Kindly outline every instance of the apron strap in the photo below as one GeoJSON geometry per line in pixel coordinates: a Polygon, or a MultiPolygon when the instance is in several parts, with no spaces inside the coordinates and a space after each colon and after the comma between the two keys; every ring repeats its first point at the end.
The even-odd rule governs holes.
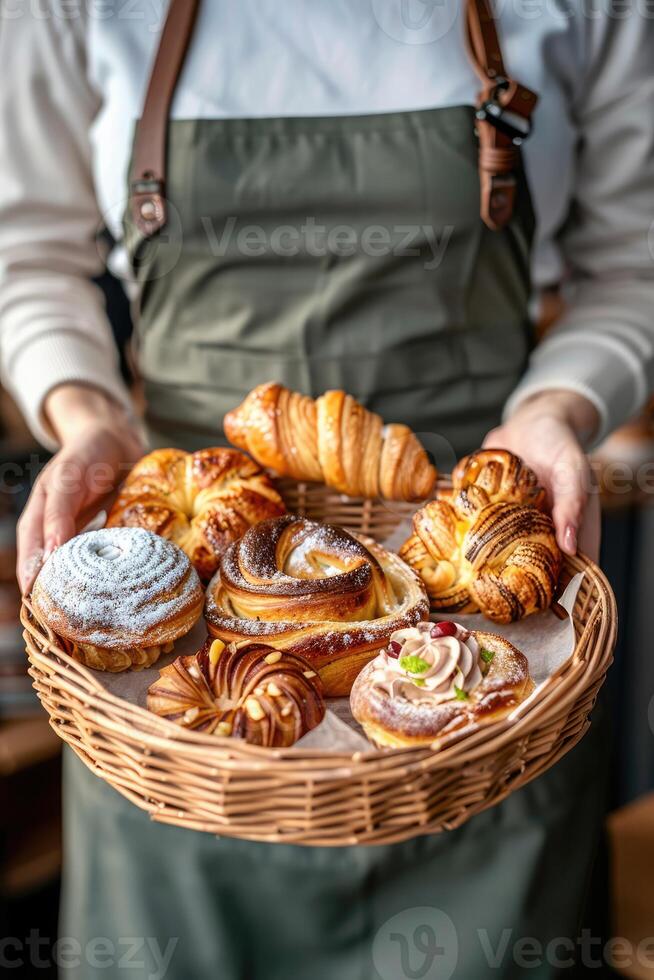
{"type": "Polygon", "coordinates": [[[149,81],[141,119],[137,121],[130,188],[130,201],[133,220],[142,234],[149,238],[166,224],[165,185],[168,119],[173,96],[191,39],[200,0],[171,0],[149,81]]]}
{"type": "MultiPolygon", "coordinates": [[[[520,164],[519,147],[531,130],[531,116],[537,101],[537,95],[507,76],[492,11],[489,0],[467,0],[466,9],[468,47],[472,63],[482,83],[477,103],[476,119],[479,138],[480,208],[481,218],[489,228],[496,230],[506,225],[512,215],[516,192],[516,172],[520,164]]],[[[175,89],[191,39],[200,0],[171,0],[150,78],[141,118],[137,123],[130,187],[131,213],[136,226],[144,236],[149,237],[159,231],[166,223],[165,185],[168,117],[175,89]]]]}
{"type": "Polygon", "coordinates": [[[490,229],[497,230],[505,226],[512,216],[517,188],[516,173],[520,165],[520,146],[531,130],[531,117],[538,99],[536,94],[509,77],[506,72],[490,0],[468,0],[466,14],[468,49],[473,66],[483,85],[478,96],[476,116],[479,141],[480,207],[481,218],[490,229]]]}

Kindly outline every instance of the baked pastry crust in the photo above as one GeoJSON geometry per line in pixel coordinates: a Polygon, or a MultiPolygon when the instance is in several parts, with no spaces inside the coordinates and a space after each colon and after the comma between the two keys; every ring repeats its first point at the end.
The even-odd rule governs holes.
{"type": "Polygon", "coordinates": [[[143,527],[171,540],[188,555],[201,578],[206,581],[214,574],[221,554],[255,522],[287,512],[284,503],[266,473],[255,463],[242,453],[230,448],[208,448],[194,453],[173,449],[156,450],[142,458],[128,475],[111,510],[107,523],[108,527],[122,526],[143,527]]]}
{"type": "Polygon", "coordinates": [[[537,475],[517,456],[503,449],[482,449],[463,457],[452,470],[452,485],[456,493],[464,494],[472,487],[484,492],[487,502],[503,502],[534,506],[543,510],[546,500],[546,495],[543,487],[539,485],[537,475]]]}
{"type": "Polygon", "coordinates": [[[39,573],[33,587],[32,604],[35,614],[60,637],[71,656],[90,667],[112,672],[149,667],[177,639],[187,633],[201,615],[204,596],[200,581],[187,556],[171,542],[141,528],[105,528],[79,535],[55,550],[39,573]]]}
{"type": "Polygon", "coordinates": [[[227,550],[207,590],[205,615],[210,633],[226,642],[258,640],[305,657],[320,674],[327,696],[348,695],[353,681],[363,664],[383,645],[394,630],[412,625],[427,615],[428,598],[419,577],[398,558],[371,540],[333,526],[290,515],[257,524],[227,550]]]}
{"type": "Polygon", "coordinates": [[[290,391],[274,381],[256,387],[239,406],[225,416],[224,428],[230,442],[249,452],[260,464],[295,479],[321,482],[349,496],[401,500],[423,500],[431,494],[436,480],[436,471],[416,436],[406,425],[396,424],[385,425],[380,416],[367,410],[351,396],[340,390],[329,391],[317,399],[290,391]]]}
{"type": "Polygon", "coordinates": [[[492,652],[493,658],[482,679],[465,700],[453,699],[438,703],[429,703],[429,698],[416,702],[393,696],[373,683],[376,661],[369,662],[354,683],[350,699],[353,716],[362,726],[368,738],[379,747],[402,747],[430,745],[438,749],[440,740],[470,725],[486,724],[505,717],[532,693],[534,687],[526,657],[503,636],[485,631],[471,630],[470,635],[474,637],[481,648],[492,652]]]}
{"type": "Polygon", "coordinates": [[[320,723],[326,710],[319,677],[307,661],[289,652],[281,652],[263,644],[225,645],[221,640],[208,638],[198,654],[180,657],[163,669],[148,691],[147,706],[149,710],[188,729],[219,735],[240,737],[252,744],[270,747],[288,747],[320,723]]]}
{"type": "Polygon", "coordinates": [[[453,472],[452,488],[428,503],[413,516],[414,532],[400,548],[399,555],[419,573],[427,588],[432,610],[444,612],[480,612],[497,623],[507,623],[548,607],[553,599],[561,565],[561,556],[551,518],[540,509],[544,504],[544,494],[532,472],[516,457],[505,451],[494,450],[475,453],[461,461],[453,472]]]}

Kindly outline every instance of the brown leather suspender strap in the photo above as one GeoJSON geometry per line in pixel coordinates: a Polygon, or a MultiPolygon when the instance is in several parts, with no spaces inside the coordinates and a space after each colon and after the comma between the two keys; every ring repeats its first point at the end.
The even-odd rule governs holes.
{"type": "MultiPolygon", "coordinates": [[[[481,195],[481,217],[490,228],[499,229],[509,221],[514,207],[516,187],[515,173],[519,165],[519,146],[530,130],[530,119],[537,101],[535,94],[506,75],[490,0],[466,0],[467,35],[470,57],[482,84],[477,103],[477,126],[479,137],[479,164],[481,195]]],[[[160,230],[166,222],[165,184],[168,119],[173,96],[193,31],[200,0],[171,0],[150,78],[141,119],[137,124],[131,180],[131,208],[134,221],[144,235],[149,236],[160,230]]]]}
{"type": "Polygon", "coordinates": [[[516,190],[516,171],[520,164],[519,147],[531,130],[531,117],[537,102],[537,95],[508,76],[505,69],[490,0],[468,0],[466,16],[467,35],[470,58],[482,84],[477,103],[477,128],[479,139],[479,165],[481,200],[480,211],[482,219],[489,228],[496,230],[506,225],[513,212],[516,190]]]}
{"type": "Polygon", "coordinates": [[[132,216],[138,228],[144,235],[149,236],[160,230],[166,222],[165,186],[168,120],[173,96],[191,38],[200,0],[171,0],[151,73],[141,119],[137,122],[130,187],[132,216]]]}

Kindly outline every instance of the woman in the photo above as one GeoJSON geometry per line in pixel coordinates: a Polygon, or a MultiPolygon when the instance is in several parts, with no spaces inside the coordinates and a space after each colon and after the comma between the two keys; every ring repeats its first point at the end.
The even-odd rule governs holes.
{"type": "MultiPolygon", "coordinates": [[[[486,2],[402,5],[391,0],[212,2],[170,2],[166,31],[145,2],[99,15],[51,2],[37,18],[26,10],[3,19],[0,36],[5,78],[0,94],[0,320],[4,374],[35,434],[57,454],[37,482],[19,527],[19,577],[27,590],[40,559],[74,533],[77,520],[144,450],[117,370],[101,302],[89,280],[101,269],[93,234],[105,222],[130,257],[139,288],[138,359],[144,381],[148,442],[196,448],[214,442],[221,418],[256,383],[272,378],[314,394],[342,386],[388,419],[403,421],[459,454],[483,443],[510,447],[534,467],[550,492],[559,543],[568,554],[597,548],[596,501],[586,507],[590,475],[583,448],[639,409],[654,377],[651,315],[654,281],[648,238],[654,168],[650,21],[553,4],[533,13],[498,4],[497,34],[486,2]],[[565,277],[570,287],[565,316],[530,360],[529,297],[565,277]]],[[[78,764],[67,758],[66,853],[63,935],[77,937],[83,951],[92,937],[109,937],[117,957],[122,936],[156,937],[166,963],[143,941],[124,975],[327,978],[437,976],[521,976],[515,943],[534,937],[549,951],[532,973],[536,978],[557,976],[575,957],[579,919],[602,817],[603,732],[598,726],[548,774],[454,832],[389,847],[329,849],[258,845],[158,826],[78,764]],[[421,930],[436,915],[436,943],[427,950],[421,930]]],[[[103,967],[88,957],[69,974],[93,978],[103,967]]]]}

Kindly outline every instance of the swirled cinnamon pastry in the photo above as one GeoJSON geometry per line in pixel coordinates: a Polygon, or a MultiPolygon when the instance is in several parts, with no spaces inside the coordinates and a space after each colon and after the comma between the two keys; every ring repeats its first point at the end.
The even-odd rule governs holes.
{"type": "Polygon", "coordinates": [[[325,708],[320,680],[308,662],[291,653],[278,651],[264,644],[226,645],[220,640],[208,638],[198,654],[179,658],[160,671],[159,679],[152,684],[147,694],[147,706],[149,710],[186,728],[224,736],[240,737],[253,744],[271,747],[288,747],[318,725],[324,716],[325,708]]]}
{"type": "Polygon", "coordinates": [[[433,610],[444,612],[481,612],[494,622],[507,623],[546,608],[552,603],[561,564],[561,557],[552,520],[548,514],[542,512],[544,493],[537,483],[535,475],[515,456],[503,450],[488,450],[467,456],[453,471],[453,488],[416,512],[413,520],[414,532],[401,547],[399,555],[419,573],[426,586],[433,610]]]}
{"type": "Polygon", "coordinates": [[[398,558],[371,540],[348,532],[338,527],[290,515],[265,521],[249,529],[241,540],[227,550],[207,591],[205,615],[210,633],[226,642],[254,639],[303,655],[321,675],[327,696],[348,694],[354,679],[364,663],[386,642],[394,630],[414,624],[427,615],[428,597],[417,575],[398,558]]]}
{"type": "Polygon", "coordinates": [[[415,627],[394,632],[387,647],[365,667],[355,682],[351,694],[351,711],[372,742],[383,747],[402,747],[412,745],[432,744],[440,738],[472,723],[483,724],[504,717],[533,691],[527,659],[509,641],[499,635],[477,630],[470,631],[458,624],[446,621],[440,623],[422,622],[415,627]]]}
{"type": "Polygon", "coordinates": [[[105,528],[79,535],[55,550],[40,572],[33,587],[32,604],[35,614],[61,638],[71,656],[92,668],[114,672],[147,667],[172,648],[173,641],[188,633],[202,612],[203,592],[200,581],[187,556],[172,543],[149,531],[138,528],[105,528]]]}

